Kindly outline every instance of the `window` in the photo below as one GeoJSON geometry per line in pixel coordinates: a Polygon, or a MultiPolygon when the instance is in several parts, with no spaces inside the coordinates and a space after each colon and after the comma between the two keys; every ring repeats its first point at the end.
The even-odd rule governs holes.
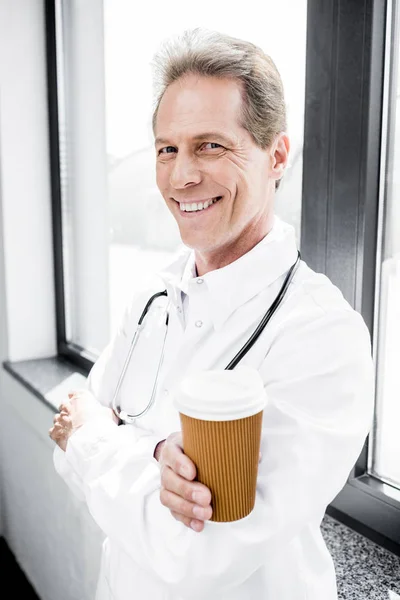
{"type": "Polygon", "coordinates": [[[282,75],[288,109],[288,127],[292,146],[290,163],[277,195],[276,213],[295,226],[299,242],[300,236],[306,33],[306,0],[291,4],[291,18],[287,19],[287,7],[269,0],[263,4],[263,14],[268,11],[269,19],[255,17],[261,9],[258,0],[250,0],[245,10],[236,11],[230,3],[204,0],[201,11],[194,11],[190,4],[181,0],[174,3],[174,11],[168,4],[158,3],[156,20],[153,5],[142,5],[140,15],[131,0],[106,0],[102,2],[70,0],[56,0],[56,19],[58,117],[57,121],[61,178],[62,298],[64,313],[63,346],[95,357],[105,346],[137,284],[148,272],[156,270],[168,262],[181,243],[175,222],[165,206],[155,183],[155,154],[151,123],[153,101],[151,60],[162,40],[190,28],[206,27],[254,42],[271,55],[282,75]],[[290,48],[281,44],[282,30],[291,39],[290,48]]]}
{"type": "Polygon", "coordinates": [[[376,305],[377,340],[376,345],[377,385],[377,406],[375,426],[370,458],[371,473],[379,479],[400,489],[400,437],[399,433],[400,413],[400,233],[400,76],[399,63],[400,47],[399,26],[400,10],[394,23],[390,53],[388,91],[388,119],[384,135],[387,142],[383,147],[387,154],[379,229],[382,244],[378,251],[378,291],[376,305]]]}
{"type": "MultiPolygon", "coordinates": [[[[347,3],[340,0],[328,0],[321,12],[319,0],[308,0],[308,17],[306,100],[303,160],[302,255],[313,269],[324,272],[339,287],[350,304],[362,314],[371,334],[377,367],[378,388],[375,419],[377,426],[373,435],[369,437],[344,487],[328,507],[327,512],[395,553],[400,553],[400,537],[398,525],[400,514],[400,492],[388,464],[393,465],[398,452],[386,420],[394,417],[390,412],[390,401],[385,405],[382,390],[387,361],[384,353],[389,351],[386,327],[394,328],[396,323],[392,313],[389,318],[386,299],[387,293],[386,260],[391,260],[396,253],[392,238],[395,234],[394,211],[396,202],[392,182],[396,177],[396,163],[393,136],[395,102],[391,101],[397,78],[397,60],[398,44],[396,35],[398,2],[347,3]],[[392,458],[385,463],[384,453],[392,458]]],[[[384,385],[388,389],[394,383],[388,379],[384,385]]]]}
{"type": "Polygon", "coordinates": [[[342,491],[327,509],[331,515],[399,554],[400,482],[397,406],[400,319],[399,266],[400,215],[398,202],[400,137],[398,101],[399,28],[398,1],[356,3],[335,0],[282,3],[264,2],[248,1],[245,12],[235,13],[231,4],[204,1],[200,15],[181,0],[175,1],[173,13],[168,5],[157,6],[157,20],[153,18],[154,7],[134,13],[130,0],[87,0],[46,0],[48,23],[48,52],[56,272],[58,299],[59,355],[70,357],[87,370],[108,339],[140,275],[163,264],[180,243],[178,233],[155,188],[152,156],[150,59],[163,39],[190,27],[202,26],[254,41],[273,57],[282,75],[286,93],[292,151],[291,163],[276,198],[277,213],[295,226],[303,258],[316,271],[325,273],[341,290],[351,305],[362,314],[372,335],[377,369],[376,425],[342,491]]]}

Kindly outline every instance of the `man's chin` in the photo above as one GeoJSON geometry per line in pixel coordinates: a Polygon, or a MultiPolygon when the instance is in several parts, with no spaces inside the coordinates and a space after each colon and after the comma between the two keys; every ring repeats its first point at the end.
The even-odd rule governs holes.
{"type": "Polygon", "coordinates": [[[180,233],[183,244],[189,248],[196,251],[201,252],[206,252],[212,249],[213,245],[210,239],[205,239],[204,235],[197,235],[193,232],[181,231],[180,233]]]}

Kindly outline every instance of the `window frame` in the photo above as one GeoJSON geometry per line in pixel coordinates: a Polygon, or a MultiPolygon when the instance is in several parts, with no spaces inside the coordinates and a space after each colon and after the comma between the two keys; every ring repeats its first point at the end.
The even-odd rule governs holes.
{"type": "Polygon", "coordinates": [[[55,0],[45,0],[46,46],[48,99],[50,160],[51,177],[52,219],[54,257],[54,278],[56,313],[56,335],[58,356],[76,366],[88,374],[98,356],[78,345],[67,341],[66,326],[65,287],[64,283],[65,272],[63,258],[62,201],[60,166],[59,117],[57,63],[56,16],[56,7],[55,0]]]}
{"type": "MultiPolygon", "coordinates": [[[[385,172],[382,160],[386,152],[386,143],[382,148],[382,125],[385,121],[384,91],[385,77],[387,10],[393,8],[391,28],[395,22],[394,10],[399,3],[375,0],[355,2],[331,0],[321,3],[317,0],[308,0],[305,132],[303,161],[302,238],[302,255],[311,268],[324,273],[341,289],[346,299],[363,317],[369,329],[374,349],[376,340],[376,285],[379,275],[381,211],[385,172]]],[[[327,513],[400,556],[400,491],[368,474],[368,450],[370,442],[368,438],[347,483],[327,509],[327,513]]]]}
{"type": "MultiPolygon", "coordinates": [[[[386,16],[389,1],[373,0],[352,3],[345,0],[308,0],[304,139],[301,228],[301,249],[303,259],[315,270],[326,274],[341,290],[352,306],[361,313],[374,340],[375,301],[377,268],[376,262],[379,239],[379,213],[383,104],[386,16]]],[[[371,539],[400,556],[400,492],[387,486],[368,474],[368,438],[362,452],[345,486],[328,508],[326,512],[371,539]]],[[[55,0],[45,0],[50,155],[54,256],[54,274],[56,303],[58,356],[88,373],[97,357],[76,344],[68,343],[66,337],[60,167],[59,148],[55,0]]]]}

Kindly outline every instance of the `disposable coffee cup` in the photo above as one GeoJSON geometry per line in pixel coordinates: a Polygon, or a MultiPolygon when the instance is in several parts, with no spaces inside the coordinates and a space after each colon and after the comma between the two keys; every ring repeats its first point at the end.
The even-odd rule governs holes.
{"type": "Polygon", "coordinates": [[[197,479],[211,490],[213,512],[211,521],[222,522],[236,521],[245,517],[253,510],[255,502],[263,413],[267,400],[262,379],[257,370],[242,365],[234,370],[211,370],[199,372],[183,379],[174,391],[174,405],[179,412],[181,421],[184,453],[195,463],[197,470],[197,479]]]}

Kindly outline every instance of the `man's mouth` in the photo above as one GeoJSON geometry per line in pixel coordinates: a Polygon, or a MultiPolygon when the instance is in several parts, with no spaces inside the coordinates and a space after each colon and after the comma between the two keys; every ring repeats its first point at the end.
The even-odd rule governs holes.
{"type": "Polygon", "coordinates": [[[181,213],[182,212],[190,213],[195,212],[200,212],[208,210],[210,207],[220,200],[221,200],[222,196],[219,196],[212,198],[198,202],[178,202],[181,213]]]}

